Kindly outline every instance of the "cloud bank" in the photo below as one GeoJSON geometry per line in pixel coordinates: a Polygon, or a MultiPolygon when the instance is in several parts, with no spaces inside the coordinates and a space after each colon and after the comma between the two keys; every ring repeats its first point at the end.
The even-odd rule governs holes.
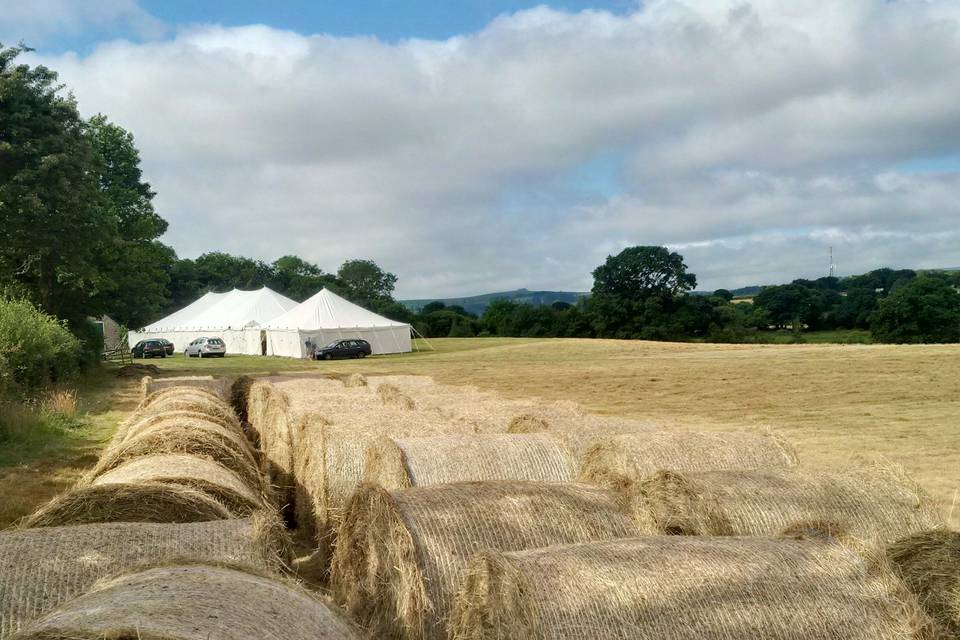
{"type": "Polygon", "coordinates": [[[500,17],[479,32],[439,41],[307,36],[266,27],[193,26],[164,41],[102,43],[88,55],[41,56],[74,91],[85,115],[101,112],[136,134],[159,212],[172,223],[166,239],[185,257],[215,248],[269,259],[295,252],[331,270],[348,257],[370,257],[400,276],[398,294],[411,297],[469,294],[515,287],[589,289],[591,270],[609,254],[632,244],[667,244],[681,251],[704,288],[782,281],[826,274],[828,246],[834,246],[842,274],[883,266],[960,267],[960,3],[943,1],[819,0],[652,0],[625,17],[603,12],[566,13],[542,7],[500,17]]]}

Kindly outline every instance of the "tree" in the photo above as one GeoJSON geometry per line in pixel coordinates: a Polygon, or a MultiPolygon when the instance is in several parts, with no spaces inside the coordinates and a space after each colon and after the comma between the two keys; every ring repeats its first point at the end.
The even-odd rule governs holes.
{"type": "Polygon", "coordinates": [[[597,335],[601,337],[624,338],[666,339],[680,336],[680,326],[670,315],[678,306],[684,294],[696,286],[696,276],[687,272],[681,255],[664,247],[638,246],[626,249],[616,256],[609,256],[604,264],[593,271],[594,281],[589,309],[597,335]]]}
{"type": "Polygon", "coordinates": [[[104,280],[96,303],[117,321],[131,327],[139,327],[157,316],[169,301],[170,270],[176,258],[174,251],[156,240],[167,230],[167,222],[156,213],[152,204],[154,194],[149,184],[142,180],[139,154],[132,135],[119,126],[111,123],[102,114],[90,119],[87,135],[99,157],[99,185],[102,196],[101,205],[116,231],[115,236],[102,238],[97,260],[104,280]]]}
{"type": "Polygon", "coordinates": [[[960,293],[949,277],[942,274],[932,273],[918,276],[914,279],[902,282],[885,298],[881,300],[871,326],[872,337],[878,342],[909,343],[945,343],[960,342],[960,293]]]}
{"type": "Polygon", "coordinates": [[[302,301],[317,293],[321,289],[328,286],[336,287],[336,279],[333,275],[324,273],[319,267],[296,256],[288,255],[277,259],[271,266],[272,275],[271,287],[284,295],[298,301],[302,301]]]}
{"type": "Polygon", "coordinates": [[[74,98],[62,95],[56,73],[45,67],[16,64],[16,58],[28,49],[24,47],[4,48],[0,47],[0,280],[22,292],[43,310],[76,323],[101,311],[94,302],[105,283],[97,264],[103,238],[114,236],[116,228],[102,202],[98,156],[86,135],[86,125],[79,115],[74,98]]]}
{"type": "Polygon", "coordinates": [[[377,301],[392,300],[392,294],[397,280],[397,276],[382,269],[372,260],[358,259],[345,261],[338,271],[337,276],[344,287],[344,291],[348,297],[359,304],[370,305],[377,301]]]}
{"type": "Polygon", "coordinates": [[[696,275],[687,273],[682,256],[678,253],[669,251],[666,247],[650,246],[637,246],[626,249],[616,256],[608,256],[605,264],[593,270],[594,284],[592,290],[594,296],[615,296],[628,299],[642,299],[651,296],[675,296],[693,289],[696,285],[696,275]]]}
{"type": "Polygon", "coordinates": [[[435,311],[439,311],[445,309],[446,305],[440,301],[433,301],[423,306],[420,312],[423,315],[427,315],[435,311]]]}

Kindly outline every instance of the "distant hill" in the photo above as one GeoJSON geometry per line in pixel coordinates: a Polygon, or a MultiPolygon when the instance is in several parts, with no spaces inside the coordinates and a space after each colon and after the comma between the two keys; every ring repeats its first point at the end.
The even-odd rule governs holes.
{"type": "Polygon", "coordinates": [[[581,298],[590,294],[579,292],[549,291],[532,291],[523,288],[512,291],[501,292],[458,298],[401,300],[400,303],[415,312],[419,312],[425,305],[435,301],[441,302],[447,306],[460,305],[468,312],[480,315],[493,300],[502,299],[534,305],[549,305],[555,302],[562,302],[574,304],[581,298]]]}
{"type": "MultiPolygon", "coordinates": [[[[754,285],[731,289],[727,289],[733,294],[734,297],[747,297],[756,295],[762,289],[762,285],[754,285]]],[[[715,290],[705,291],[698,290],[691,292],[694,295],[708,296],[713,294],[715,290]]]]}

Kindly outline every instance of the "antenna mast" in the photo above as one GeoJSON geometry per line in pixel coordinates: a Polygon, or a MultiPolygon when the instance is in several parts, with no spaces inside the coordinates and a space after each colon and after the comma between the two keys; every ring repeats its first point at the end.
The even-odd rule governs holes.
{"type": "Polygon", "coordinates": [[[829,266],[829,277],[836,277],[836,264],[834,263],[833,252],[833,248],[831,245],[829,248],[830,257],[829,266]]]}

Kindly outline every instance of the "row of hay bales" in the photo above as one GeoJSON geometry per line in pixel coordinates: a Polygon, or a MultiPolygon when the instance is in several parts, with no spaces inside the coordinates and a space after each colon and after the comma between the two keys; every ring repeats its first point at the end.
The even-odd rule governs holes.
{"type": "Polygon", "coordinates": [[[469,390],[470,402],[456,401],[458,390],[403,376],[384,380],[353,375],[350,379],[260,380],[251,385],[247,412],[304,544],[314,551],[297,564],[304,577],[328,586],[337,602],[375,638],[887,638],[956,637],[960,606],[957,534],[946,531],[929,498],[899,471],[878,466],[828,474],[799,467],[791,446],[771,434],[659,431],[644,423],[589,417],[571,405],[519,406],[469,390]],[[915,576],[923,565],[937,564],[934,574],[952,576],[938,581],[915,576]],[[898,580],[886,560],[893,560],[906,581],[898,580]],[[953,544],[953,565],[941,564],[953,544]]]}
{"type": "Polygon", "coordinates": [[[359,638],[356,628],[334,607],[285,576],[290,546],[259,465],[259,457],[226,399],[231,395],[228,383],[187,379],[147,381],[142,385],[145,396],[136,411],[123,423],[94,468],[72,488],[29,517],[16,530],[0,532],[0,640],[59,640],[152,638],[158,640],[359,638]]]}

